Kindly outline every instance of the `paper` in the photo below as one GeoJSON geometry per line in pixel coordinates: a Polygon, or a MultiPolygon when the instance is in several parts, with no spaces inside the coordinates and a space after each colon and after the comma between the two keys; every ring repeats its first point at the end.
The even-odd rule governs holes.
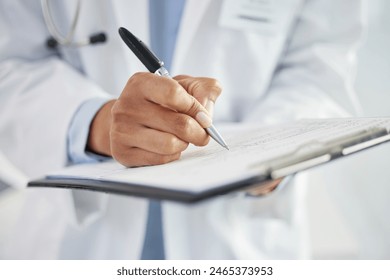
{"type": "Polygon", "coordinates": [[[88,164],[71,167],[49,175],[48,178],[62,178],[87,179],[134,184],[195,193],[222,186],[233,182],[237,182],[258,175],[261,166],[266,168],[268,163],[277,158],[293,157],[302,153],[308,153],[319,149],[330,143],[339,141],[357,133],[375,128],[385,128],[388,132],[390,128],[390,119],[386,118],[374,119],[344,119],[306,120],[274,126],[262,127],[244,126],[236,124],[218,128],[228,144],[231,151],[226,150],[212,140],[206,147],[191,147],[184,152],[180,160],[163,165],[137,168],[126,168],[113,161],[96,164],[88,164]]]}

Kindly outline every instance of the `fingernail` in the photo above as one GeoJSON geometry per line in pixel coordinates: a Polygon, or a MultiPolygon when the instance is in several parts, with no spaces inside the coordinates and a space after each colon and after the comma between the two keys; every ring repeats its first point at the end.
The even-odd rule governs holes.
{"type": "Polygon", "coordinates": [[[212,125],[212,121],[210,117],[204,112],[200,111],[201,112],[198,112],[195,118],[198,122],[203,128],[207,128],[211,126],[212,125]]]}
{"type": "Polygon", "coordinates": [[[213,116],[214,110],[214,102],[212,100],[208,100],[205,107],[208,112],[208,113],[212,119],[213,116]]]}

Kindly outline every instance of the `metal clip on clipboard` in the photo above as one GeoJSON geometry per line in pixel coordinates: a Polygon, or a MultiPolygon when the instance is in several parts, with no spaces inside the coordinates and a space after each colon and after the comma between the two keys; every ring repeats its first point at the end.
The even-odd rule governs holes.
{"type": "Polygon", "coordinates": [[[382,143],[390,140],[390,135],[386,128],[380,127],[367,129],[341,137],[331,141],[323,143],[320,141],[311,141],[300,146],[292,152],[269,161],[257,164],[250,167],[257,169],[263,174],[267,174],[272,179],[278,179],[327,162],[382,143]]]}

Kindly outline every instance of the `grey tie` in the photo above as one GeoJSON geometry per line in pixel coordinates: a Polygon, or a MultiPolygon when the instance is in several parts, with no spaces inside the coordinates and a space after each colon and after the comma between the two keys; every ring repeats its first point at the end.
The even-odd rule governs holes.
{"type": "MultiPolygon", "coordinates": [[[[185,0],[149,0],[149,13],[150,23],[151,47],[158,57],[164,61],[165,67],[169,70],[171,65],[172,55],[174,49],[178,28],[185,2],[185,0]]],[[[160,201],[154,200],[149,201],[148,217],[144,242],[141,259],[148,260],[152,259],[157,260],[165,259],[164,244],[162,225],[162,214],[160,201]]]]}
{"type": "Polygon", "coordinates": [[[145,236],[142,254],[140,259],[147,260],[161,260],[165,259],[164,246],[163,242],[162,221],[161,205],[160,201],[151,200],[149,203],[148,215],[148,219],[147,223],[145,236]]]}

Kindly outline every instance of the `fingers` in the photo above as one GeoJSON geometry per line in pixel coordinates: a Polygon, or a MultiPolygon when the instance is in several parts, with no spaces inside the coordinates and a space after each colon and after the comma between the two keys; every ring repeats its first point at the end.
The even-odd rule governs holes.
{"type": "Polygon", "coordinates": [[[199,123],[188,115],[172,111],[163,107],[153,104],[148,109],[149,114],[144,116],[142,120],[143,125],[152,129],[163,131],[169,133],[186,142],[191,143],[197,146],[202,146],[206,145],[209,141],[209,137],[205,130],[201,127],[199,123]]]}
{"type": "Polygon", "coordinates": [[[186,114],[194,119],[204,128],[210,127],[212,123],[211,119],[207,111],[199,102],[195,97],[191,95],[181,86],[174,80],[163,77],[153,77],[153,79],[158,79],[158,93],[152,88],[155,88],[153,84],[150,84],[149,88],[144,91],[144,97],[148,100],[154,103],[180,113],[186,114]]]}
{"type": "Polygon", "coordinates": [[[180,153],[175,154],[171,155],[162,155],[147,151],[137,148],[130,148],[132,149],[123,150],[119,153],[113,154],[113,158],[117,161],[123,165],[127,167],[135,167],[155,165],[159,165],[171,162],[180,159],[180,153]]]}
{"type": "Polygon", "coordinates": [[[164,77],[160,77],[150,73],[137,73],[130,78],[118,100],[111,107],[110,151],[113,157],[122,164],[128,166],[136,166],[160,164],[178,159],[182,151],[186,149],[190,143],[200,146],[207,144],[210,138],[204,128],[211,127],[211,118],[207,111],[212,111],[213,105],[220,93],[220,88],[214,79],[202,78],[198,82],[196,78],[185,76],[179,76],[178,81],[164,77]]]}
{"type": "Polygon", "coordinates": [[[163,132],[167,132],[188,143],[191,143],[197,146],[203,146],[207,144],[209,140],[209,136],[201,125],[196,120],[189,116],[169,109],[148,101],[137,98],[127,99],[120,98],[113,107],[112,111],[113,127],[114,130],[118,130],[124,133],[128,133],[136,138],[136,134],[140,134],[139,130],[135,131],[130,131],[135,127],[148,128],[163,132]]]}
{"type": "Polygon", "coordinates": [[[173,78],[185,89],[185,90],[193,96],[207,109],[209,108],[212,116],[212,107],[222,92],[222,88],[220,84],[217,80],[211,78],[199,77],[196,78],[194,77],[184,75],[180,75],[173,78]]]}
{"type": "Polygon", "coordinates": [[[171,134],[143,127],[136,127],[129,130],[127,126],[123,132],[119,129],[115,129],[112,131],[110,136],[113,142],[119,143],[112,148],[112,153],[114,158],[125,166],[130,167],[161,164],[169,162],[178,159],[182,151],[183,151],[188,147],[188,143],[183,141],[175,136],[171,134]]]}
{"type": "Polygon", "coordinates": [[[277,179],[265,182],[258,185],[256,185],[250,188],[247,192],[249,195],[254,196],[262,196],[267,194],[273,191],[280,183],[283,179],[284,178],[279,178],[281,179],[277,179]]]}
{"type": "Polygon", "coordinates": [[[131,143],[131,147],[139,148],[143,150],[162,155],[171,155],[183,152],[188,147],[189,143],[178,138],[172,134],[148,128],[142,127],[138,127],[134,129],[132,135],[129,135],[129,133],[123,133],[117,137],[123,137],[122,142],[127,143],[131,143]]]}

